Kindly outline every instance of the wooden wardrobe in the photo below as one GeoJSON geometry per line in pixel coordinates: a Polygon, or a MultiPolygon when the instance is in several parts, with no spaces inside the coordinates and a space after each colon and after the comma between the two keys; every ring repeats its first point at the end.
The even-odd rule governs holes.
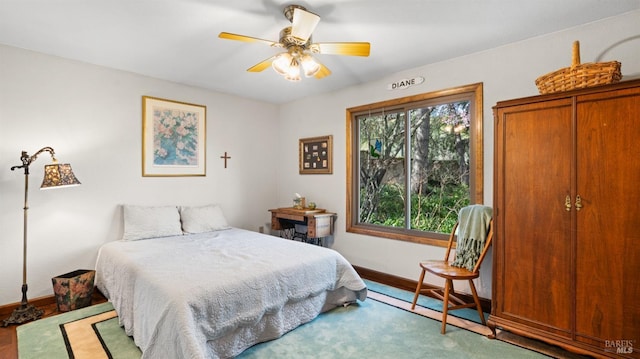
{"type": "Polygon", "coordinates": [[[497,328],[554,344],[574,352],[595,356],[640,358],[640,79],[598,87],[500,102],[494,107],[495,123],[494,172],[494,212],[495,234],[493,249],[492,311],[488,324],[495,333],[497,328]]]}

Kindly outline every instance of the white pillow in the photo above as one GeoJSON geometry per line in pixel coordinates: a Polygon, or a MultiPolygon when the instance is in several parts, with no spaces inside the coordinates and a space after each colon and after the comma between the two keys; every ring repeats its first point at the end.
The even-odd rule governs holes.
{"type": "Polygon", "coordinates": [[[145,206],[123,205],[124,223],[124,229],[123,240],[136,240],[150,238],[182,235],[179,212],[177,206],[145,206]]]}
{"type": "Polygon", "coordinates": [[[182,229],[184,233],[200,233],[221,230],[230,228],[225,217],[221,209],[218,205],[207,205],[205,206],[184,206],[180,208],[180,215],[182,223],[182,229]]]}

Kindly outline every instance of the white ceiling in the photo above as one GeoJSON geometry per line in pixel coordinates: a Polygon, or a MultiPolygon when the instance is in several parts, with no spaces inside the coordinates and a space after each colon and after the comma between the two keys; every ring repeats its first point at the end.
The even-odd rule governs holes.
{"type": "Polygon", "coordinates": [[[298,1],[274,0],[0,0],[0,43],[185,84],[275,103],[281,103],[378,79],[388,74],[476,52],[605,18],[640,8],[640,0],[315,0],[298,1]],[[367,41],[371,43],[371,55],[367,57],[317,55],[317,59],[331,69],[334,74],[321,80],[303,78],[299,83],[289,83],[270,69],[257,73],[246,73],[246,69],[280,51],[260,43],[247,43],[218,39],[217,34],[224,31],[277,41],[280,29],[290,25],[281,12],[288,4],[299,4],[322,17],[313,35],[314,42],[367,41]]]}

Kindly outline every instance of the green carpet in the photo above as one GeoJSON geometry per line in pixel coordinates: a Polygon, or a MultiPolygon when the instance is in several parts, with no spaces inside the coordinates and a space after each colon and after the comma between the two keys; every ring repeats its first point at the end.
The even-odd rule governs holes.
{"type": "Polygon", "coordinates": [[[547,358],[544,355],[496,340],[492,340],[469,331],[452,326],[448,327],[446,335],[440,335],[440,322],[368,298],[365,302],[347,307],[341,307],[321,315],[315,320],[306,324],[276,340],[256,345],[242,353],[238,358],[276,358],[280,359],[293,358],[396,358],[400,359],[419,358],[493,358],[547,358]]]}
{"type": "MultiPolygon", "coordinates": [[[[369,298],[364,302],[346,307],[339,307],[288,333],[276,340],[256,345],[242,353],[238,358],[324,358],[424,358],[428,357],[467,358],[545,358],[545,356],[498,340],[494,340],[454,326],[449,326],[446,335],[440,335],[440,322],[369,298]]],[[[107,312],[113,309],[109,302],[28,323],[17,327],[19,359],[46,359],[70,358],[60,325],[107,312]]],[[[140,359],[140,352],[133,342],[118,325],[117,318],[98,321],[90,326],[99,334],[102,345],[109,354],[104,358],[140,359]]],[[[381,290],[385,288],[372,285],[372,289],[381,290]]],[[[74,353],[75,359],[82,359],[81,355],[74,353]]]]}
{"type": "MultiPolygon", "coordinates": [[[[60,326],[113,310],[112,304],[108,302],[42,319],[17,327],[19,359],[46,359],[70,358],[83,359],[78,355],[69,355],[67,344],[60,326]]],[[[117,317],[97,322],[92,326],[99,334],[100,339],[111,353],[111,357],[124,359],[135,358],[140,358],[141,353],[138,347],[134,344],[133,339],[125,334],[124,329],[119,326],[117,317]]]]}
{"type": "MultiPolygon", "coordinates": [[[[404,301],[408,303],[412,303],[415,292],[411,292],[375,282],[367,280],[364,280],[369,291],[375,292],[404,301]]],[[[475,308],[464,308],[451,311],[448,315],[454,316],[478,323],[481,323],[478,313],[475,308]]],[[[442,312],[443,308],[443,301],[438,300],[424,295],[420,295],[418,300],[417,305],[437,311],[442,312]]],[[[485,319],[489,317],[489,313],[485,312],[485,319]]]]}

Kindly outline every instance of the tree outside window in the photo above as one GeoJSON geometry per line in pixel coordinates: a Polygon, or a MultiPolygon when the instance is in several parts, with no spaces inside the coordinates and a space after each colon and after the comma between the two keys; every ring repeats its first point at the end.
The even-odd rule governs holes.
{"type": "Polygon", "coordinates": [[[459,209],[469,204],[482,202],[482,83],[370,105],[348,110],[349,166],[348,177],[347,231],[404,240],[427,243],[446,238],[456,221],[459,209]]]}

